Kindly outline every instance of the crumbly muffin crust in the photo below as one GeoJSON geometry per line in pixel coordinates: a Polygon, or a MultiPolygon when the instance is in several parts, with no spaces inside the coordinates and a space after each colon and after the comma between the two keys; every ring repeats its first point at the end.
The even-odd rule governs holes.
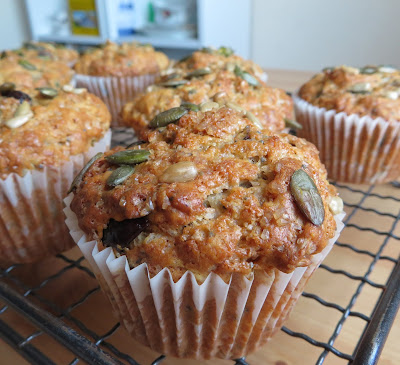
{"type": "Polygon", "coordinates": [[[123,43],[119,45],[112,42],[108,42],[101,48],[97,49],[93,49],[82,55],[74,67],[77,73],[82,74],[96,76],[109,76],[124,77],[158,73],[168,67],[169,63],[168,57],[164,53],[155,51],[151,45],[144,45],[137,43],[123,43]]]}
{"type": "Polygon", "coordinates": [[[41,95],[37,90],[31,100],[0,96],[0,178],[4,179],[11,173],[16,173],[22,176],[27,170],[42,169],[46,167],[59,166],[67,160],[72,155],[76,155],[88,150],[93,143],[101,139],[109,128],[111,117],[105,105],[100,99],[83,89],[77,90],[71,89],[69,93],[59,89],[57,97],[51,98],[41,95]],[[27,114],[27,121],[15,120],[16,115],[22,117],[27,114]],[[17,112],[21,107],[23,103],[25,107],[22,112],[17,112]],[[15,123],[9,123],[14,118],[15,123]],[[25,124],[18,125],[21,121],[25,124]]]}
{"type": "Polygon", "coordinates": [[[140,229],[141,233],[124,247],[116,243],[112,245],[117,255],[126,255],[130,266],[135,267],[146,261],[152,276],[167,266],[176,281],[188,270],[192,271],[201,283],[211,271],[226,279],[234,272],[250,276],[255,270],[267,270],[274,268],[291,273],[297,266],[307,266],[312,255],[321,251],[334,234],[336,226],[329,204],[336,194],[335,188],[326,181],[326,172],[318,157],[318,152],[314,146],[302,139],[286,134],[278,135],[256,129],[240,112],[224,107],[205,112],[190,112],[181,118],[181,125],[171,125],[160,132],[155,132],[149,142],[133,146],[128,150],[149,150],[150,154],[147,161],[137,164],[132,174],[114,188],[107,185],[111,175],[118,166],[110,162],[110,156],[125,149],[120,147],[108,152],[91,166],[76,189],[70,208],[77,214],[80,227],[92,239],[97,239],[100,245],[113,221],[124,222],[125,229],[140,229]],[[313,225],[298,208],[290,191],[290,181],[294,172],[302,168],[314,181],[322,199],[325,218],[321,226],[313,225]],[[213,120],[223,120],[229,133],[219,132],[213,127],[213,120]]]}
{"type": "Polygon", "coordinates": [[[57,89],[71,82],[74,72],[67,65],[62,62],[38,58],[27,58],[19,56],[18,57],[6,58],[0,59],[0,85],[6,83],[14,83],[17,89],[26,93],[34,95],[36,93],[35,89],[42,87],[51,87],[57,89]]]}
{"type": "Polygon", "coordinates": [[[299,93],[300,97],[315,106],[339,112],[344,112],[349,115],[354,114],[375,118],[380,117],[388,121],[400,121],[400,72],[392,67],[384,66],[366,66],[362,68],[357,68],[345,66],[338,66],[340,67],[328,68],[322,72],[317,74],[309,81],[300,88],[299,93]]]}
{"type": "MultiPolygon", "coordinates": [[[[225,68],[218,69],[214,71],[209,67],[204,68],[208,74],[191,77],[191,71],[176,70],[173,74],[162,77],[157,85],[150,86],[146,92],[138,95],[130,102],[125,105],[121,112],[123,124],[133,128],[140,138],[146,139],[151,131],[150,122],[158,113],[180,105],[185,102],[199,104],[213,101],[222,104],[231,102],[248,111],[252,112],[264,128],[274,131],[282,130],[285,125],[284,118],[292,119],[293,109],[293,101],[283,90],[269,87],[253,74],[250,83],[236,72],[234,63],[225,68]],[[175,83],[179,86],[167,86],[175,83]]],[[[206,57],[215,57],[205,53],[206,57]]],[[[203,55],[202,51],[196,53],[203,55]]],[[[214,56],[220,58],[225,56],[214,56]]]]}

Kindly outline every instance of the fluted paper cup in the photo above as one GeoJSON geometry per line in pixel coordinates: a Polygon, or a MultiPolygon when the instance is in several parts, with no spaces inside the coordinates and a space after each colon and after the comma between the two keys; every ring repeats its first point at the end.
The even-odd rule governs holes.
{"type": "Polygon", "coordinates": [[[295,95],[294,100],[295,112],[297,120],[304,128],[298,131],[298,135],[314,143],[320,152],[320,158],[327,170],[329,178],[337,181],[350,183],[367,184],[383,183],[392,181],[400,176],[400,122],[389,122],[381,118],[374,119],[368,116],[348,115],[343,112],[339,113],[333,110],[328,110],[314,106],[295,95]]]}
{"type": "Polygon", "coordinates": [[[266,342],[276,330],[280,328],[291,310],[309,278],[331,249],[343,227],[344,212],[336,216],[337,230],[335,236],[321,253],[314,255],[311,264],[307,267],[299,267],[288,275],[273,268],[268,272],[256,271],[251,279],[239,274],[233,274],[228,284],[216,274],[210,273],[204,282],[199,285],[189,270],[175,283],[168,269],[164,269],[152,278],[149,275],[146,263],[130,270],[126,256],[115,257],[112,248],[104,248],[95,241],[88,241],[85,235],[79,228],[76,216],[69,207],[74,194],[70,194],[65,200],[65,207],[66,222],[72,236],[91,266],[102,288],[110,300],[115,313],[127,330],[136,340],[160,353],[181,358],[207,359],[216,357],[229,359],[243,357],[266,342]]]}
{"type": "Polygon", "coordinates": [[[71,238],[67,229],[63,212],[63,199],[67,194],[69,187],[75,176],[89,159],[98,152],[103,151],[109,148],[111,139],[111,131],[108,131],[103,138],[96,143],[87,152],[71,157],[70,160],[58,167],[46,167],[40,171],[29,171],[22,177],[15,173],[9,174],[7,178],[0,181],[0,265],[6,265],[16,263],[34,262],[46,256],[57,254],[74,246],[74,242],[71,238]]]}
{"type": "Polygon", "coordinates": [[[110,76],[106,77],[94,76],[80,74],[76,74],[74,78],[78,88],[83,87],[88,89],[88,91],[96,95],[104,101],[108,108],[112,116],[112,127],[120,126],[120,119],[119,114],[123,106],[128,102],[132,100],[135,95],[144,91],[150,85],[154,84],[155,80],[160,75],[157,73],[130,77],[114,77],[110,76]]]}

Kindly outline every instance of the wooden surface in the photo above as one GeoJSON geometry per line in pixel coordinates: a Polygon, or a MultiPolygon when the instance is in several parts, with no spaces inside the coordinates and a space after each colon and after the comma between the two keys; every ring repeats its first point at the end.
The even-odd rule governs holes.
{"type": "MultiPolygon", "coordinates": [[[[37,286],[46,278],[63,270],[56,278],[48,281],[37,293],[64,309],[83,298],[87,292],[97,286],[97,282],[81,270],[74,268],[67,269],[64,261],[54,257],[42,262],[15,269],[10,273],[29,286],[37,286]]],[[[348,205],[345,209],[350,219],[348,223],[385,232],[393,227],[395,220],[391,215],[397,216],[400,211],[400,203],[394,200],[369,197],[363,200],[363,194],[354,193],[347,189],[340,189],[341,195],[348,205]],[[353,209],[352,205],[359,205],[360,201],[363,208],[374,209],[387,214],[386,216],[378,215],[370,210],[353,209]]],[[[251,364],[270,364],[274,365],[315,364],[323,349],[312,345],[305,341],[279,332],[265,347],[248,356],[247,361],[251,364]]],[[[304,333],[318,341],[325,342],[329,340],[342,313],[335,309],[324,306],[312,299],[301,297],[285,326],[292,330],[304,333]]],[[[306,292],[316,294],[326,301],[338,304],[344,308],[348,306],[360,282],[339,274],[333,274],[323,269],[319,269],[312,278],[306,288],[306,292]]],[[[102,335],[108,332],[116,322],[111,313],[111,308],[101,291],[96,291],[68,314],[83,322],[87,328],[96,333],[102,335]]],[[[364,276],[372,262],[373,258],[364,254],[357,253],[347,248],[336,246],[324,262],[332,268],[349,272],[357,276],[364,276]]],[[[159,355],[133,341],[124,329],[120,328],[107,340],[121,351],[130,355],[142,364],[149,364],[159,355]]],[[[363,231],[347,226],[340,237],[339,242],[350,244],[361,250],[366,250],[376,253],[386,237],[369,231],[363,231]]],[[[357,317],[349,317],[345,322],[333,346],[341,351],[352,354],[366,323],[357,317]]],[[[272,86],[281,87],[289,91],[294,91],[312,75],[306,72],[270,70],[268,83],[272,86]]],[[[75,357],[47,335],[40,335],[31,342],[41,350],[57,364],[69,364],[75,357]]],[[[395,365],[400,364],[399,340],[400,336],[400,317],[398,314],[378,364],[385,365],[395,365]]],[[[364,283],[357,299],[351,309],[369,316],[373,310],[377,300],[382,291],[364,283]]],[[[0,318],[25,337],[38,330],[13,310],[7,309],[0,318]]],[[[378,260],[369,277],[374,283],[385,284],[394,264],[387,260],[378,260]]],[[[0,364],[27,364],[24,360],[6,344],[0,340],[0,364]]],[[[215,364],[220,365],[233,363],[225,360],[214,360],[210,362],[182,360],[168,358],[162,363],[166,365],[179,364],[196,365],[215,364]]],[[[400,242],[394,238],[389,238],[382,254],[397,259],[400,253],[400,242]]],[[[400,190],[388,185],[374,187],[373,193],[400,198],[400,190]]],[[[324,364],[347,364],[347,361],[329,353],[324,364]]],[[[67,253],[68,257],[76,259],[81,255],[76,248],[67,253]]],[[[400,225],[395,225],[393,232],[396,236],[400,236],[400,225]]],[[[365,192],[369,186],[352,186],[365,192]]],[[[67,320],[67,323],[78,329],[72,322],[67,320]]],[[[37,302],[34,296],[28,296],[32,300],[37,302]]],[[[88,264],[83,260],[83,266],[88,264]]]]}

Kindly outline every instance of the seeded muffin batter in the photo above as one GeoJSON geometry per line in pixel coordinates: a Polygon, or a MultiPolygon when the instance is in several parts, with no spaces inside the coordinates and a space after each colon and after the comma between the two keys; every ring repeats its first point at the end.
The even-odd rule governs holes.
{"type": "Polygon", "coordinates": [[[84,89],[76,89],[66,86],[61,90],[46,88],[34,91],[32,97],[19,90],[11,84],[1,84],[0,89],[0,178],[4,178],[11,173],[16,173],[23,176],[27,170],[42,169],[46,166],[59,166],[69,159],[70,155],[76,155],[87,151],[92,145],[103,137],[110,125],[110,114],[102,101],[84,89]]]}
{"type": "Polygon", "coordinates": [[[102,48],[96,49],[92,49],[83,54],[75,65],[75,71],[80,74],[95,76],[110,76],[123,77],[157,73],[167,68],[169,64],[167,56],[161,52],[156,52],[151,45],[142,45],[138,43],[123,43],[119,45],[112,42],[107,42],[102,48]]]}
{"type": "Polygon", "coordinates": [[[179,121],[151,134],[150,142],[138,143],[126,149],[118,147],[93,162],[78,178],[72,188],[76,191],[70,207],[76,214],[81,228],[89,238],[98,240],[100,247],[111,246],[118,255],[126,255],[131,268],[147,262],[151,277],[167,266],[176,282],[189,269],[201,283],[211,271],[226,279],[233,273],[251,275],[254,271],[276,268],[284,272],[292,272],[296,267],[309,265],[311,255],[321,251],[334,234],[336,226],[333,216],[342,210],[341,201],[336,195],[336,189],[326,181],[326,172],[318,157],[318,152],[314,146],[302,139],[286,134],[275,135],[265,130],[261,132],[244,114],[225,106],[213,110],[187,112],[179,121]]]}
{"type": "Polygon", "coordinates": [[[400,73],[397,69],[387,66],[366,66],[362,68],[357,68],[345,66],[340,66],[333,68],[328,68],[316,75],[309,81],[300,88],[299,95],[300,97],[315,106],[349,114],[356,114],[361,116],[368,115],[373,118],[381,117],[388,121],[400,121],[400,73]]]}

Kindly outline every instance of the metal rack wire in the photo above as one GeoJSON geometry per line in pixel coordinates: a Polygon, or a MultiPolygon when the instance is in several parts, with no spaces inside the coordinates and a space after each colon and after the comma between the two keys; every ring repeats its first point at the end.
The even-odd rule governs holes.
{"type": "MultiPolygon", "coordinates": [[[[0,270],[0,337],[11,347],[29,362],[35,364],[59,364],[58,355],[62,353],[71,359],[67,363],[72,365],[83,363],[108,365],[115,364],[139,365],[138,354],[133,354],[117,345],[114,339],[120,331],[120,324],[107,318],[96,328],[88,327],[85,316],[96,315],[96,304],[93,298],[101,295],[93,274],[84,259],[76,251],[71,254],[61,254],[40,266],[15,265],[0,270]],[[72,294],[67,302],[58,300],[57,293],[61,282],[71,282],[69,289],[72,294]],[[26,326],[15,326],[15,317],[21,315],[26,321],[26,326]],[[74,314],[77,308],[86,308],[84,316],[74,314]],[[40,345],[57,339],[51,347],[40,345]],[[34,275],[31,270],[40,270],[40,275],[34,275]],[[81,281],[85,283],[83,291],[79,289],[81,281]]],[[[400,216],[400,189],[392,187],[393,195],[389,196],[380,194],[380,187],[356,187],[340,184],[336,184],[344,200],[348,214],[345,220],[346,226],[345,230],[354,230],[373,237],[375,248],[365,248],[356,242],[346,242],[346,234],[342,235],[336,246],[353,254],[368,262],[363,273],[354,272],[351,268],[341,268],[332,266],[329,262],[321,265],[320,270],[336,277],[342,277],[355,284],[354,291],[345,305],[327,299],[320,293],[304,292],[302,297],[339,314],[339,319],[331,326],[329,339],[325,341],[287,327],[282,328],[283,333],[307,343],[320,351],[316,364],[321,365],[329,355],[354,365],[371,365],[377,362],[400,303],[400,250],[387,250],[393,240],[399,248],[400,216]],[[336,344],[344,325],[353,317],[363,322],[365,329],[354,347],[349,351],[340,350],[336,344]],[[356,301],[367,287],[379,290],[380,294],[373,311],[368,313],[356,309],[356,301]],[[386,219],[383,228],[364,226],[356,219],[359,212],[372,215],[378,219],[386,219]],[[388,280],[384,283],[376,282],[373,277],[379,263],[390,262],[391,268],[388,272],[388,280]]],[[[126,145],[133,141],[133,134],[129,130],[119,129],[114,131],[113,142],[126,145]]],[[[153,365],[159,364],[166,358],[162,355],[152,361],[153,365]]],[[[240,365],[247,364],[246,359],[238,359],[233,362],[240,365]]]]}

